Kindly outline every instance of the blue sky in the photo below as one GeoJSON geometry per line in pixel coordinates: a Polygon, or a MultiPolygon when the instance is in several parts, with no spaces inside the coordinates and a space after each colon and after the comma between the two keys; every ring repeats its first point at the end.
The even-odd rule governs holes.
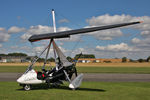
{"type": "Polygon", "coordinates": [[[148,39],[150,39],[150,29],[148,28],[150,24],[150,5],[149,7],[150,1],[148,0],[60,0],[1,0],[0,7],[0,40],[0,53],[20,52],[24,52],[30,55],[34,55],[34,49],[36,52],[36,47],[41,46],[38,48],[42,48],[47,44],[42,45],[37,43],[34,48],[27,40],[27,36],[37,34],[32,32],[52,32],[52,22],[51,9],[55,9],[56,15],[56,25],[58,31],[62,31],[70,29],[76,29],[85,27],[96,26],[126,22],[130,22],[136,20],[141,20],[145,22],[138,26],[105,31],[101,32],[93,33],[85,35],[73,36],[70,40],[72,41],[66,40],[56,41],[62,48],[66,55],[72,54],[73,57],[77,53],[83,52],[84,53],[94,53],[97,58],[116,58],[116,57],[120,58],[124,56],[135,59],[140,57],[141,58],[146,58],[150,53],[150,49],[148,39]],[[72,50],[75,46],[75,49],[72,53],[72,50]],[[63,22],[59,21],[66,20],[63,22]],[[71,40],[73,38],[75,40],[71,40]],[[79,43],[76,41],[80,41],[79,43]],[[32,53],[28,52],[32,51],[32,53]]]}

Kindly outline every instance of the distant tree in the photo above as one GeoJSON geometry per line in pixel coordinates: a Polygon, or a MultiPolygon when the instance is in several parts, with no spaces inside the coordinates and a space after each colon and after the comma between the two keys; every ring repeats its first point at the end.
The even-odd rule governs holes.
{"type": "Polygon", "coordinates": [[[55,59],[51,57],[51,58],[48,59],[48,61],[53,62],[55,62],[55,59]]]}
{"type": "Polygon", "coordinates": [[[31,60],[31,57],[28,56],[27,58],[26,56],[26,60],[31,60]]]}
{"type": "Polygon", "coordinates": [[[132,62],[136,62],[136,60],[131,59],[128,61],[132,62]]]}
{"type": "Polygon", "coordinates": [[[7,56],[7,54],[0,54],[0,56],[7,56]]]}
{"type": "Polygon", "coordinates": [[[150,56],[145,60],[148,62],[150,62],[150,56]]]}
{"type": "Polygon", "coordinates": [[[111,63],[111,61],[103,61],[106,63],[111,63]]]}
{"type": "Polygon", "coordinates": [[[143,59],[138,59],[138,62],[143,63],[141,62],[145,62],[145,60],[143,59]]]}
{"type": "Polygon", "coordinates": [[[74,59],[76,59],[80,56],[81,59],[82,58],[95,58],[95,55],[93,54],[82,54],[81,57],[80,54],[76,54],[78,55],[75,55],[74,59]]]}
{"type": "Polygon", "coordinates": [[[122,60],[122,62],[127,62],[127,58],[125,57],[123,57],[122,60]]]}
{"type": "Polygon", "coordinates": [[[73,59],[69,56],[68,55],[67,60],[71,62],[72,60],[73,59]]]}
{"type": "Polygon", "coordinates": [[[40,58],[36,61],[39,62],[44,62],[45,59],[44,58],[40,58]]]}
{"type": "Polygon", "coordinates": [[[23,53],[8,53],[8,56],[25,56],[26,58],[27,54],[23,53]]]}

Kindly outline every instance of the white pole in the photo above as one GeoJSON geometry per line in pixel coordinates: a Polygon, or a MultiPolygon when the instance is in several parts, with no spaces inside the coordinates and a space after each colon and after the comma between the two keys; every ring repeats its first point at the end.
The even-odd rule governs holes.
{"type": "Polygon", "coordinates": [[[54,32],[56,32],[56,28],[55,17],[55,13],[53,8],[52,11],[53,23],[54,32]]]}
{"type": "MultiPolygon", "coordinates": [[[[54,9],[52,9],[52,13],[53,23],[54,32],[56,33],[56,27],[55,18],[55,14],[54,9]]],[[[54,49],[54,54],[56,66],[56,70],[58,70],[58,66],[56,62],[56,53],[54,48],[53,51],[54,49]]],[[[54,47],[54,46],[53,45],[53,47],[54,47]]]]}

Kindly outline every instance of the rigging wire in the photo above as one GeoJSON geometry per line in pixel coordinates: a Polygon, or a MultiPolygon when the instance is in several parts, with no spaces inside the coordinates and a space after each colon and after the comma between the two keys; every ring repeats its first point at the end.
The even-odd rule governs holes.
{"type": "Polygon", "coordinates": [[[31,44],[32,51],[33,50],[35,51],[33,52],[35,56],[38,56],[38,54],[36,50],[34,50],[35,44],[32,42],[30,42],[31,44]]]}
{"type": "MultiPolygon", "coordinates": [[[[70,57],[72,53],[76,48],[80,42],[81,42],[82,38],[83,35],[81,35],[79,39],[80,40],[76,42],[76,43],[71,50],[69,54],[70,57]]],[[[68,20],[69,19],[60,13],[59,14],[59,15],[68,20]]],[[[75,25],[79,27],[81,25],[73,23],[69,20],[70,23],[75,25]]],[[[99,43],[101,41],[97,39],[96,39],[99,43]]],[[[56,14],[56,16],[58,16],[57,12],[55,12],[56,14]]],[[[129,42],[127,40],[124,41],[129,42]]],[[[50,12],[49,15],[47,16],[50,16],[50,12]]],[[[135,34],[138,35],[140,34],[135,34]]],[[[108,42],[107,45],[109,42],[108,40],[108,42]]]]}
{"type": "MultiPolygon", "coordinates": [[[[131,35],[134,35],[134,37],[138,37],[139,36],[141,37],[141,35],[137,33],[135,35],[134,34],[131,34],[131,35],[129,34],[127,37],[129,37],[129,35],[132,37],[133,37],[133,36],[131,36],[131,35]]],[[[125,42],[125,43],[131,43],[126,39],[123,37],[123,42],[125,42]]],[[[134,53],[134,51],[131,52],[132,55],[138,56],[138,59],[140,56],[135,53],[134,53]]],[[[100,42],[100,39],[95,39],[97,41],[97,45],[100,42]]],[[[107,44],[109,44],[109,41],[108,40],[105,40],[108,41],[107,44]]],[[[109,51],[108,52],[105,52],[107,54],[109,53],[109,51]]],[[[116,42],[118,38],[115,38],[116,39],[116,42]]],[[[130,56],[130,54],[127,55],[130,56]]],[[[124,36],[124,35],[123,35],[124,36]]],[[[114,54],[115,54],[115,53],[114,54]]],[[[117,55],[116,56],[117,56],[117,55]]]]}
{"type": "MultiPolygon", "coordinates": [[[[62,17],[64,19],[68,20],[70,22],[67,22],[75,26],[76,27],[81,27],[81,24],[70,21],[72,20],[61,13],[61,12],[57,10],[56,12],[55,10],[55,14],[58,18],[59,16],[62,17]],[[57,14],[57,12],[58,12],[58,13],[57,14]]],[[[59,24],[58,22],[57,24],[59,24]]],[[[81,23],[81,22],[80,21],[80,23],[81,23]]]]}
{"type": "MultiPolygon", "coordinates": [[[[65,16],[59,12],[59,14],[56,13],[59,11],[55,12],[56,16],[60,15],[61,17],[68,20],[70,24],[71,23],[71,24],[76,26],[79,27],[82,25],[75,23],[71,22],[69,18],[65,16]]],[[[71,55],[78,45],[80,42],[81,44],[82,36],[84,35],[80,35],[79,39],[75,44],[71,50],[69,54],[69,56],[73,56],[71,55]]]]}
{"type": "Polygon", "coordinates": [[[83,36],[82,34],[79,38],[79,39],[76,43],[71,50],[71,53],[70,51],[69,56],[73,56],[71,55],[78,45],[80,42],[81,44],[82,36],[83,36]]]}
{"type": "MultiPolygon", "coordinates": [[[[38,51],[34,50],[35,48],[36,47],[37,47],[35,43],[31,42],[31,46],[34,51],[32,52],[34,52],[35,56],[38,56],[38,51]]],[[[48,24],[50,13],[49,12],[49,8],[48,11],[48,16],[46,17],[47,18],[42,21],[41,20],[41,24],[48,24]]]]}

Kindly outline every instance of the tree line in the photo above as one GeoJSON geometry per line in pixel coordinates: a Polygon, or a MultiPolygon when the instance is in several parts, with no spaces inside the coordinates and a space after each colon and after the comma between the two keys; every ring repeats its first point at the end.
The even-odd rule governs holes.
{"type": "MultiPolygon", "coordinates": [[[[67,57],[68,61],[72,61],[78,59],[79,57],[82,58],[95,58],[95,55],[93,54],[76,54],[73,58],[69,56],[67,57]]],[[[22,57],[26,57],[26,60],[32,60],[33,57],[28,56],[26,53],[10,53],[6,54],[0,54],[0,58],[2,56],[9,56],[22,57]]],[[[146,62],[150,62],[150,56],[145,59],[139,58],[141,59],[135,60],[129,59],[129,62],[141,62],[139,63],[146,62]]],[[[55,62],[55,60],[52,56],[51,58],[47,59],[47,61],[51,62],[55,62]]],[[[128,62],[128,58],[127,57],[123,57],[122,60],[122,62],[128,62]]],[[[45,58],[40,58],[39,57],[38,62],[44,62],[45,58]]]]}
{"type": "MultiPolygon", "coordinates": [[[[150,62],[150,56],[145,59],[140,58],[140,59],[135,60],[129,59],[129,62],[141,62],[139,63],[146,62],[150,62]]],[[[122,62],[127,62],[127,57],[123,57],[122,60],[122,62]]]]}
{"type": "Polygon", "coordinates": [[[0,56],[13,56],[17,57],[20,56],[18,57],[22,56],[27,57],[28,55],[24,53],[9,53],[7,54],[0,54],[0,56]]]}

